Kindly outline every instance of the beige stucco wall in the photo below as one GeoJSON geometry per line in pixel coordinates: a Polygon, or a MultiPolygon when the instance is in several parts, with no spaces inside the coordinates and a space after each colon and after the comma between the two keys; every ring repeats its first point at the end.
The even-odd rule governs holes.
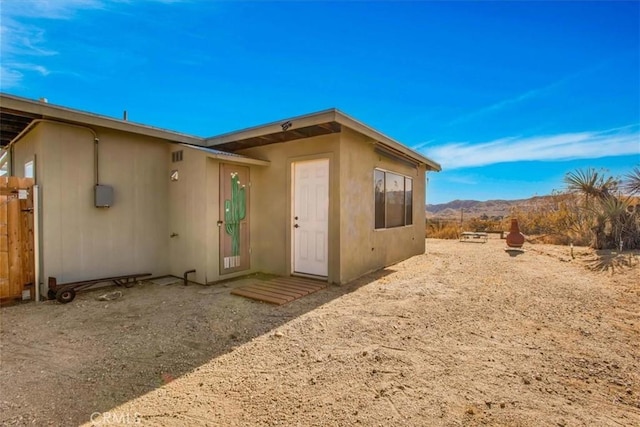
{"type": "Polygon", "coordinates": [[[41,186],[42,273],[44,279],[52,275],[62,282],[139,272],[149,272],[156,276],[170,274],[181,277],[186,270],[197,269],[190,279],[201,284],[257,271],[289,276],[292,270],[291,249],[292,230],[291,201],[292,164],[297,161],[325,158],[330,160],[329,247],[329,283],[345,283],[369,272],[424,252],[424,167],[415,168],[375,153],[373,141],[345,127],[341,133],[315,137],[243,150],[241,154],[270,161],[270,166],[250,166],[250,201],[251,269],[222,277],[219,273],[219,175],[221,161],[200,150],[159,140],[106,129],[98,129],[100,157],[100,183],[114,186],[114,205],[109,208],[95,208],[94,203],[94,151],[93,136],[89,131],[60,124],[40,123],[14,146],[14,168],[16,175],[23,176],[25,162],[35,158],[37,183],[41,186]],[[377,167],[412,177],[414,197],[413,226],[374,231],[373,170],[377,167]],[[171,151],[183,150],[183,161],[171,163],[171,151]],[[179,180],[173,183],[169,178],[172,169],[179,171],[179,180]]]}
{"type": "MultiPolygon", "coordinates": [[[[221,275],[219,265],[220,235],[221,230],[216,221],[221,220],[219,195],[220,187],[220,167],[223,161],[209,157],[207,153],[197,149],[177,145],[172,147],[171,151],[183,150],[183,158],[181,162],[171,163],[170,170],[178,170],[179,179],[169,183],[169,212],[170,234],[177,233],[170,240],[170,274],[183,278],[184,271],[195,269],[197,273],[188,275],[190,281],[204,284],[256,272],[255,263],[251,260],[251,268],[231,274],[221,275]]],[[[253,202],[253,189],[251,189],[251,199],[249,215],[250,234],[254,233],[253,219],[256,214],[253,202]]],[[[264,168],[260,166],[250,166],[250,176],[253,180],[254,170],[264,168]]],[[[257,240],[251,235],[251,244],[257,240]]]]}
{"type": "MultiPolygon", "coordinates": [[[[41,221],[42,239],[42,279],[45,284],[48,276],[56,277],[60,283],[79,280],[139,272],[151,272],[155,277],[170,274],[181,278],[186,270],[196,269],[196,273],[188,276],[190,280],[199,283],[208,283],[253,272],[256,268],[223,276],[219,275],[219,188],[220,160],[211,158],[203,151],[178,144],[105,129],[96,129],[99,137],[99,165],[100,183],[114,186],[114,204],[109,208],[94,208],[94,155],[93,135],[89,130],[53,123],[40,123],[14,146],[14,173],[19,177],[24,175],[24,163],[35,158],[37,184],[41,187],[42,213],[41,221]],[[183,150],[183,160],[172,164],[170,152],[183,150]],[[180,173],[178,181],[170,181],[170,172],[175,169],[180,173]]],[[[250,217],[255,217],[255,207],[251,205],[250,217]]],[[[250,166],[251,173],[263,166],[250,166]]]]}
{"type": "Polygon", "coordinates": [[[11,175],[15,176],[24,177],[24,167],[27,162],[34,161],[34,176],[36,179],[41,172],[41,169],[37,158],[37,154],[40,149],[40,142],[42,133],[42,129],[40,127],[36,127],[22,138],[19,143],[19,149],[14,148],[11,161],[12,167],[11,175]]]}
{"type": "Polygon", "coordinates": [[[207,237],[205,232],[206,222],[207,196],[206,198],[207,159],[205,153],[179,145],[171,146],[171,151],[183,151],[183,160],[175,163],[170,163],[170,169],[178,171],[179,177],[178,181],[169,181],[169,175],[165,178],[169,186],[169,202],[166,207],[169,213],[169,244],[170,274],[181,278],[186,270],[196,269],[196,273],[188,278],[199,283],[205,283],[206,271],[207,237]]]}
{"type": "Polygon", "coordinates": [[[343,129],[340,156],[341,160],[340,181],[344,184],[340,187],[341,195],[341,227],[342,233],[340,237],[342,258],[341,263],[340,281],[344,283],[354,279],[368,272],[376,270],[416,255],[424,253],[425,248],[424,233],[425,211],[425,170],[424,165],[416,168],[394,160],[374,152],[374,141],[349,129],[343,129]],[[378,230],[374,230],[374,183],[373,174],[375,168],[383,169],[413,178],[413,225],[409,226],[378,230]]]}
{"type": "Polygon", "coordinates": [[[291,275],[291,244],[293,223],[291,216],[291,171],[293,162],[327,157],[330,161],[329,244],[329,282],[339,283],[340,253],[339,237],[340,233],[339,211],[340,207],[339,175],[335,172],[339,171],[340,155],[340,134],[334,134],[303,139],[286,143],[279,143],[243,150],[241,154],[272,162],[268,167],[256,167],[251,170],[252,211],[251,228],[252,264],[254,270],[281,275],[291,275]]]}
{"type": "Polygon", "coordinates": [[[45,283],[48,276],[56,277],[60,283],[123,274],[148,272],[157,276],[169,273],[169,254],[167,248],[169,243],[168,184],[169,144],[163,141],[97,128],[99,139],[99,160],[100,183],[114,187],[114,205],[108,208],[96,208],[94,204],[94,149],[93,136],[88,130],[47,122],[39,124],[14,146],[15,173],[20,175],[24,172],[20,162],[35,154],[37,158],[36,178],[41,188],[42,216],[42,278],[45,283]]]}
{"type": "Polygon", "coordinates": [[[217,222],[220,218],[219,206],[220,170],[220,163],[217,159],[207,158],[205,166],[206,170],[206,196],[205,219],[205,229],[207,244],[207,251],[205,259],[205,274],[204,283],[214,282],[220,280],[219,259],[219,251],[220,227],[217,226],[217,222]]]}
{"type": "Polygon", "coordinates": [[[271,161],[271,166],[259,170],[253,175],[252,200],[258,213],[252,220],[256,230],[252,235],[252,246],[257,270],[278,274],[291,275],[291,164],[295,161],[316,158],[330,158],[329,282],[334,283],[346,283],[362,275],[424,252],[424,212],[425,170],[423,166],[415,168],[374,153],[373,141],[344,127],[342,133],[303,139],[244,150],[242,154],[271,161]],[[374,230],[374,211],[373,172],[376,167],[396,172],[413,178],[413,226],[382,230],[374,230]]]}

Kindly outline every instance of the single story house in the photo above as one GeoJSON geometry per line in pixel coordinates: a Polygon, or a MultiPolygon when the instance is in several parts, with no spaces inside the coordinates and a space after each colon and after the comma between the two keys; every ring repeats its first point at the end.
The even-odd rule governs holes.
{"type": "Polygon", "coordinates": [[[41,213],[38,222],[40,292],[46,292],[46,278],[53,275],[60,283],[141,272],[182,277],[186,270],[197,270],[189,279],[204,284],[254,272],[308,276],[341,285],[357,277],[424,252],[425,196],[425,172],[441,170],[440,165],[338,110],[331,109],[208,138],[201,138],[14,96],[1,93],[0,102],[4,156],[7,175],[33,177],[38,188],[41,213]]]}

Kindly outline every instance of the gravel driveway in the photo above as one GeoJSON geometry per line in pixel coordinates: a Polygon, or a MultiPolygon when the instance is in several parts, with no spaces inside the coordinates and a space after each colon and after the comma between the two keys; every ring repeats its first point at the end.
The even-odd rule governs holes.
{"type": "Polygon", "coordinates": [[[53,301],[1,309],[0,423],[39,425],[108,424],[241,426],[248,425],[415,426],[436,425],[609,426],[640,425],[640,264],[611,274],[588,271],[582,262],[591,252],[579,248],[572,260],[568,248],[542,245],[528,246],[524,254],[512,257],[504,251],[504,241],[490,239],[486,244],[428,239],[426,253],[341,287],[331,287],[279,308],[228,294],[243,281],[213,286],[158,286],[147,282],[127,290],[115,302],[96,301],[99,290],[79,294],[74,302],[63,306],[53,301]]]}

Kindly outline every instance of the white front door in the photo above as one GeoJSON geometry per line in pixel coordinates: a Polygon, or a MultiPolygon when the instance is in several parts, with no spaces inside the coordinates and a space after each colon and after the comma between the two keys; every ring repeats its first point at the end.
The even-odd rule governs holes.
{"type": "Polygon", "coordinates": [[[318,159],[320,160],[302,161],[293,163],[293,189],[292,193],[293,201],[293,272],[321,276],[328,276],[328,222],[329,200],[329,159],[318,159]]]}

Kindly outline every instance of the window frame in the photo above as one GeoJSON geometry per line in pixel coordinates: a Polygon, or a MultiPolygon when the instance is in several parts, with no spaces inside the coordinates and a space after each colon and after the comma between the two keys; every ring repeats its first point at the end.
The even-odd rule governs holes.
{"type": "Polygon", "coordinates": [[[35,163],[34,159],[32,159],[25,162],[24,167],[24,175],[22,175],[26,178],[35,178],[35,163]]]}
{"type": "Polygon", "coordinates": [[[373,209],[374,215],[373,225],[374,231],[396,229],[406,227],[410,227],[414,225],[414,217],[413,213],[414,199],[414,178],[402,173],[391,170],[375,167],[373,170],[373,184],[372,188],[373,192],[373,209]],[[404,178],[403,225],[388,226],[388,208],[387,185],[387,173],[396,175],[404,178]],[[376,172],[382,172],[384,180],[383,198],[384,208],[383,216],[384,227],[378,227],[377,221],[376,180],[376,172]],[[407,180],[411,183],[410,198],[410,203],[407,205],[407,180]],[[410,207],[411,211],[410,215],[407,215],[407,208],[410,207]],[[409,219],[411,223],[407,223],[409,219]]]}

